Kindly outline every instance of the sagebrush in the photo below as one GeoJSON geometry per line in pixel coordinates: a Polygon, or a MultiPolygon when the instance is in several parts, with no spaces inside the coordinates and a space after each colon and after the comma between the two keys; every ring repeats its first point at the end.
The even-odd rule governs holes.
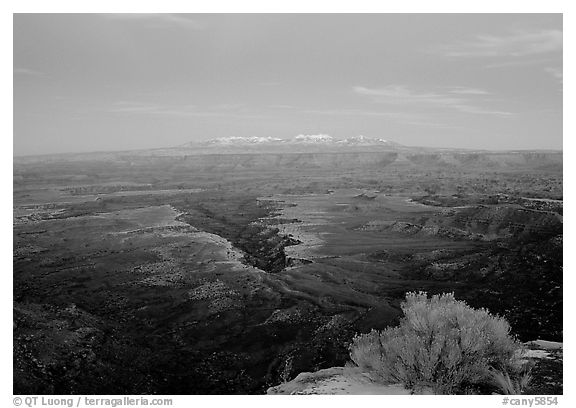
{"type": "Polygon", "coordinates": [[[353,362],[376,375],[382,381],[388,383],[403,383],[407,387],[415,390],[421,387],[430,387],[437,393],[446,394],[467,393],[482,387],[494,387],[494,372],[504,372],[513,377],[521,373],[519,357],[522,345],[511,336],[509,324],[501,317],[492,315],[486,309],[473,309],[464,302],[456,300],[453,294],[434,295],[430,299],[424,291],[417,293],[407,293],[405,302],[401,305],[404,315],[398,327],[357,335],[350,346],[350,355],[353,362]]]}

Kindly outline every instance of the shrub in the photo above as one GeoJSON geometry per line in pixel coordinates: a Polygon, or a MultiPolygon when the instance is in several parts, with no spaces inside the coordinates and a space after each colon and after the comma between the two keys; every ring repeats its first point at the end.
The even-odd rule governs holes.
{"type": "Polygon", "coordinates": [[[513,377],[520,374],[521,367],[517,363],[521,346],[510,334],[510,326],[503,318],[492,315],[485,309],[474,309],[455,299],[453,294],[434,295],[429,299],[424,291],[419,293],[407,293],[405,302],[401,305],[404,315],[399,326],[355,336],[350,347],[350,357],[358,366],[373,373],[382,381],[388,383],[402,383],[408,388],[415,390],[421,387],[431,387],[435,393],[445,394],[466,393],[484,387],[495,387],[494,372],[510,373],[513,377]]]}
{"type": "Polygon", "coordinates": [[[532,378],[531,373],[531,367],[521,371],[518,375],[511,377],[509,373],[505,370],[492,369],[491,372],[493,383],[500,391],[502,394],[509,395],[514,395],[521,394],[527,387],[532,378]]]}

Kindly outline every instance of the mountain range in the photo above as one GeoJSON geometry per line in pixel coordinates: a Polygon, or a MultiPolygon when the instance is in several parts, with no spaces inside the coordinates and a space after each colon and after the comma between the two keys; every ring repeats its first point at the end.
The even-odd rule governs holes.
{"type": "Polygon", "coordinates": [[[347,146],[399,146],[399,143],[393,142],[388,140],[360,135],[342,139],[336,138],[326,134],[308,135],[301,134],[288,139],[284,139],[269,136],[265,137],[254,136],[246,137],[239,136],[223,137],[202,142],[188,142],[181,147],[234,146],[261,146],[265,145],[272,146],[303,145],[347,146]]]}
{"type": "Polygon", "coordinates": [[[402,146],[398,143],[380,138],[368,137],[361,135],[344,138],[336,138],[326,134],[301,134],[290,138],[264,137],[253,136],[249,137],[223,137],[201,142],[191,142],[184,144],[178,147],[195,149],[210,148],[220,148],[224,147],[237,148],[257,148],[261,147],[268,148],[295,148],[304,146],[308,147],[315,146],[329,148],[341,148],[361,146],[397,147],[402,146]]]}

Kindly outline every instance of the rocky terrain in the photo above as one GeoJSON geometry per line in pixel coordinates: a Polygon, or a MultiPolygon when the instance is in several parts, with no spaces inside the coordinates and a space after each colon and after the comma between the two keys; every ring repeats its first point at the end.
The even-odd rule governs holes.
{"type": "MultiPolygon", "coordinates": [[[[83,393],[256,394],[308,372],[342,366],[349,360],[347,346],[354,334],[395,324],[400,314],[399,304],[407,291],[451,292],[474,307],[485,307],[508,318],[514,333],[523,341],[541,338],[562,342],[562,152],[480,152],[411,148],[386,141],[352,137],[344,141],[318,137],[290,141],[232,140],[158,150],[14,158],[13,268],[14,292],[14,393],[61,394],[83,393]]],[[[551,392],[544,378],[559,369],[542,359],[541,393],[551,392]]],[[[372,387],[364,377],[358,379],[368,393],[372,387]]]]}

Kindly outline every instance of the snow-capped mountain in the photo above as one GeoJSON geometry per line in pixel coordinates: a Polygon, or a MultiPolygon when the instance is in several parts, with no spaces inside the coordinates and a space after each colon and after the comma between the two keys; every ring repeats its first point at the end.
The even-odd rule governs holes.
{"type": "Polygon", "coordinates": [[[404,149],[403,145],[381,138],[368,137],[361,135],[344,138],[338,138],[325,134],[301,134],[287,138],[252,136],[248,137],[236,136],[218,138],[200,142],[191,142],[179,146],[176,148],[190,150],[189,154],[268,153],[321,153],[336,152],[386,151],[404,149]]]}
{"type": "Polygon", "coordinates": [[[395,145],[399,145],[398,143],[390,141],[380,138],[375,138],[367,137],[362,135],[358,135],[335,142],[340,143],[344,145],[391,145],[389,146],[395,145]]]}
{"type": "Polygon", "coordinates": [[[271,137],[261,137],[253,136],[251,137],[225,137],[213,139],[206,142],[206,144],[217,145],[237,145],[262,144],[278,142],[282,142],[283,139],[271,137]]]}
{"type": "Polygon", "coordinates": [[[326,134],[300,134],[291,138],[263,137],[254,136],[248,137],[241,137],[237,136],[229,137],[223,137],[197,143],[193,142],[185,144],[181,147],[210,146],[248,146],[277,146],[300,145],[309,145],[341,147],[350,146],[399,146],[399,144],[382,138],[369,137],[361,135],[344,138],[336,138],[326,134]]]}
{"type": "Polygon", "coordinates": [[[334,138],[332,136],[325,134],[309,135],[301,134],[294,137],[291,141],[295,143],[301,143],[320,144],[318,143],[325,144],[330,144],[334,142],[334,138]]]}

